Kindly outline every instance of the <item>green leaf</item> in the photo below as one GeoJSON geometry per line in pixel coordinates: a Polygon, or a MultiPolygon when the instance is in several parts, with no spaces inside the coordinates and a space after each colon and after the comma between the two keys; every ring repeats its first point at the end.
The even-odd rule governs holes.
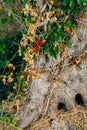
{"type": "Polygon", "coordinates": [[[87,3],[87,0],[82,0],[83,3],[87,3]]]}
{"type": "Polygon", "coordinates": [[[55,46],[54,49],[54,50],[57,55],[58,51],[58,46],[55,46]]]}
{"type": "Polygon", "coordinates": [[[50,47],[46,47],[45,50],[47,52],[51,51],[50,50],[50,47]]]}
{"type": "Polygon", "coordinates": [[[69,8],[66,10],[67,14],[69,14],[73,11],[69,8]]]}
{"type": "Polygon", "coordinates": [[[66,23],[65,22],[66,27],[70,27],[72,24],[72,22],[70,18],[66,23]]]}
{"type": "Polygon", "coordinates": [[[70,2],[70,0],[64,0],[63,2],[63,6],[67,6],[70,2]]]}
{"type": "Polygon", "coordinates": [[[51,26],[51,22],[49,20],[46,25],[47,27],[51,26]]]}
{"type": "Polygon", "coordinates": [[[11,122],[14,123],[16,122],[16,119],[14,117],[11,122]]]}
{"type": "Polygon", "coordinates": [[[57,25],[60,30],[62,27],[61,23],[58,23],[57,21],[57,25]]]}
{"type": "Polygon", "coordinates": [[[81,9],[76,8],[74,11],[75,13],[79,15],[81,11],[81,9]]]}
{"type": "Polygon", "coordinates": [[[27,18],[26,17],[25,22],[28,27],[31,22],[31,18],[27,18]]]}
{"type": "Polygon", "coordinates": [[[12,10],[9,9],[8,12],[8,16],[11,16],[12,14],[12,10]]]}
{"type": "Polygon", "coordinates": [[[51,50],[50,53],[50,55],[54,57],[55,59],[57,55],[56,55],[55,51],[51,50]]]}
{"type": "Polygon", "coordinates": [[[72,8],[76,5],[75,1],[71,0],[69,4],[69,7],[72,8]]]}
{"type": "Polygon", "coordinates": [[[82,4],[82,0],[77,0],[77,2],[80,6],[82,4]]]}
{"type": "Polygon", "coordinates": [[[10,19],[10,23],[12,26],[13,18],[13,14],[12,10],[9,9],[8,11],[8,15],[10,19]]]}
{"type": "Polygon", "coordinates": [[[22,34],[25,34],[26,32],[26,27],[23,25],[21,26],[22,34]]]}
{"type": "Polygon", "coordinates": [[[11,14],[10,17],[10,23],[12,26],[13,18],[13,14],[11,14]]]}
{"type": "Polygon", "coordinates": [[[57,39],[58,42],[62,42],[63,40],[62,36],[60,34],[58,37],[58,41],[57,39]]]}
{"type": "Polygon", "coordinates": [[[8,20],[8,18],[2,17],[1,16],[0,22],[1,24],[5,24],[8,20]]]}
{"type": "Polygon", "coordinates": [[[71,48],[72,45],[71,42],[67,42],[66,45],[68,48],[71,48]]]}
{"type": "Polygon", "coordinates": [[[26,5],[28,2],[28,0],[23,0],[23,1],[22,5],[25,6],[26,6],[26,5]]]}
{"type": "Polygon", "coordinates": [[[36,55],[34,55],[33,58],[34,61],[38,60],[37,59],[36,55]]]}
{"type": "Polygon", "coordinates": [[[44,38],[47,34],[48,33],[44,31],[41,33],[43,36],[44,38]]]}
{"type": "Polygon", "coordinates": [[[87,4],[85,7],[84,5],[84,10],[87,11],[87,4]]]}
{"type": "Polygon", "coordinates": [[[52,34],[48,40],[48,42],[51,46],[52,45],[55,39],[54,38],[52,34]]]}
{"type": "Polygon", "coordinates": [[[71,28],[72,32],[74,30],[76,26],[74,25],[76,24],[72,24],[70,28],[71,28]]]}

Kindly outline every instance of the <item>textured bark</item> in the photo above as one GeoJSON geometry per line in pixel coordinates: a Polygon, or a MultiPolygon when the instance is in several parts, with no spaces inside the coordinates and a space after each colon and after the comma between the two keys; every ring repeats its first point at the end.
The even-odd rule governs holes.
{"type": "Polygon", "coordinates": [[[72,39],[71,37],[72,47],[70,48],[63,47],[62,55],[60,50],[57,59],[55,59],[49,56],[49,62],[46,62],[45,57],[43,56],[38,58],[38,60],[36,63],[36,70],[38,67],[44,70],[49,70],[45,73],[38,73],[38,78],[32,80],[28,87],[30,87],[28,96],[29,100],[29,101],[26,106],[23,106],[21,114],[20,114],[16,116],[20,119],[19,124],[20,127],[23,128],[27,127],[29,125],[33,125],[32,127],[27,129],[28,130],[39,130],[37,129],[46,130],[62,130],[60,129],[69,130],[75,130],[80,124],[85,128],[83,129],[87,129],[87,121],[85,117],[87,117],[87,110],[84,108],[87,108],[87,57],[87,23],[84,22],[87,21],[87,16],[80,21],[79,19],[78,28],[74,31],[72,39]],[[58,111],[58,104],[59,104],[62,103],[66,105],[66,110],[58,111]],[[76,104],[76,96],[77,94],[81,94],[82,98],[81,99],[82,102],[77,101],[77,107],[76,104]],[[47,123],[52,119],[53,119],[49,125],[47,127],[47,123]],[[61,69],[57,66],[61,64],[61,69]],[[40,115],[42,115],[42,119],[39,119],[40,115]],[[82,112],[83,113],[85,114],[83,116],[82,112]],[[45,120],[45,116],[47,117],[45,120]],[[37,122],[35,119],[37,118],[37,122]],[[35,123],[32,122],[36,121],[35,123]]]}

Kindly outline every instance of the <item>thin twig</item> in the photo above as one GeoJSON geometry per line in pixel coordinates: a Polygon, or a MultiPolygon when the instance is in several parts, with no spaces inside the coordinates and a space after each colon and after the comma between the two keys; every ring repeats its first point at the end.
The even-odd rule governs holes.
{"type": "Polygon", "coordinates": [[[45,100],[42,112],[42,116],[45,116],[48,110],[51,98],[52,98],[55,87],[56,88],[55,84],[52,84],[50,88],[50,90],[48,90],[48,93],[45,100]]]}

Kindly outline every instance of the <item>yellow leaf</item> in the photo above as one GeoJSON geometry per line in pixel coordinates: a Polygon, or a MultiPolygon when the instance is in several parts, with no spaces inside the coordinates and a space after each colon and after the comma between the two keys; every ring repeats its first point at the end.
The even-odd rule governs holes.
{"type": "Polygon", "coordinates": [[[48,2],[52,5],[54,5],[54,0],[48,0],[48,2]]]}

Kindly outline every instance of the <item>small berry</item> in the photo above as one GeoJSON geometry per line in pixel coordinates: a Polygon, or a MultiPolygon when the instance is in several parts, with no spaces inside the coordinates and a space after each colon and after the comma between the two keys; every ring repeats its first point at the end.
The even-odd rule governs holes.
{"type": "Polygon", "coordinates": [[[36,54],[39,52],[39,47],[38,49],[37,45],[33,45],[33,49],[36,54]]]}
{"type": "Polygon", "coordinates": [[[36,44],[40,47],[42,46],[42,41],[41,40],[37,38],[36,40],[36,44]]]}

